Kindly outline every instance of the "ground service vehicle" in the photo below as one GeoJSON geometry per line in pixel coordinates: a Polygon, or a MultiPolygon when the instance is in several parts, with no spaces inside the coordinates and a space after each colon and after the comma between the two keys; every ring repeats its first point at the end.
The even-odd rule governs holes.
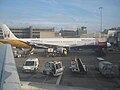
{"type": "Polygon", "coordinates": [[[53,56],[51,57],[58,56],[65,56],[69,53],[68,52],[66,48],[58,47],[60,48],[47,48],[45,52],[45,55],[48,56],[53,56]]]}
{"type": "Polygon", "coordinates": [[[99,68],[99,63],[103,61],[105,61],[105,59],[101,57],[97,57],[97,61],[95,63],[95,70],[97,70],[98,72],[99,68]]]}
{"type": "Polygon", "coordinates": [[[71,67],[70,68],[72,72],[85,73],[87,73],[87,68],[83,63],[80,58],[75,58],[75,59],[71,61],[71,67]]]}
{"type": "Polygon", "coordinates": [[[15,58],[18,58],[22,56],[21,54],[16,51],[13,52],[15,58]]]}
{"type": "Polygon", "coordinates": [[[67,49],[62,47],[60,47],[56,49],[57,56],[66,56],[68,53],[67,49]]]}
{"type": "Polygon", "coordinates": [[[49,75],[54,76],[58,76],[62,74],[63,73],[63,69],[64,69],[62,65],[62,62],[60,61],[49,61],[51,62],[46,62],[45,67],[43,71],[43,73],[49,75]]]}
{"type": "Polygon", "coordinates": [[[107,77],[111,77],[118,76],[119,72],[117,67],[112,64],[111,62],[105,61],[101,61],[101,63],[100,61],[98,65],[99,67],[99,71],[103,76],[107,77]]]}
{"type": "Polygon", "coordinates": [[[23,72],[36,72],[38,70],[39,64],[38,58],[30,58],[28,59],[27,59],[23,65],[23,70],[22,68],[23,72]]]}
{"type": "Polygon", "coordinates": [[[118,68],[118,67],[114,65],[110,62],[100,57],[98,57],[95,65],[95,69],[101,73],[104,77],[113,77],[118,76],[119,73],[118,68]]]}

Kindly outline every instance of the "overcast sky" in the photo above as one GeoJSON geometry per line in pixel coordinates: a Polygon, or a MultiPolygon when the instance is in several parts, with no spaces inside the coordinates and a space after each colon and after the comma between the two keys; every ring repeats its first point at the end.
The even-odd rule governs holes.
{"type": "Polygon", "coordinates": [[[8,25],[9,26],[27,26],[32,25],[42,27],[52,26],[56,27],[56,29],[62,28],[69,29],[75,29],[78,27],[85,26],[88,28],[88,32],[93,32],[100,31],[100,12],[99,7],[103,7],[102,12],[103,10],[103,29],[120,26],[120,0],[0,0],[0,23],[3,23],[8,25]]]}

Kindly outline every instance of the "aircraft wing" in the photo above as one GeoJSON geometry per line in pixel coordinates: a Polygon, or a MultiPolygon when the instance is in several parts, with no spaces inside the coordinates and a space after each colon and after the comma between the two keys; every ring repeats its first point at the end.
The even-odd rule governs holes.
{"type": "Polygon", "coordinates": [[[4,45],[0,45],[0,90],[21,90],[21,86],[20,81],[16,67],[16,66],[13,55],[11,45],[9,44],[2,44],[4,45]]]}
{"type": "Polygon", "coordinates": [[[26,41],[28,42],[21,41],[29,45],[30,46],[34,47],[35,48],[44,48],[45,49],[51,47],[61,47],[61,46],[53,44],[41,43],[42,44],[38,43],[33,42],[35,43],[31,42],[26,41]]]}

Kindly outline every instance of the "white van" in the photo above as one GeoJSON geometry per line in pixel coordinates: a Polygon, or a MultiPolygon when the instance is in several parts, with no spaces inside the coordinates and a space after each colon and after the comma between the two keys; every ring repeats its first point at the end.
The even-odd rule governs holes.
{"type": "Polygon", "coordinates": [[[23,65],[23,70],[22,68],[23,72],[36,72],[38,70],[39,64],[38,58],[30,58],[28,59],[27,59],[23,65]]]}
{"type": "Polygon", "coordinates": [[[62,65],[62,62],[60,61],[49,61],[51,62],[47,62],[45,65],[45,69],[44,67],[43,73],[49,75],[54,76],[58,76],[62,74],[63,73],[63,69],[64,69],[62,65]]]}

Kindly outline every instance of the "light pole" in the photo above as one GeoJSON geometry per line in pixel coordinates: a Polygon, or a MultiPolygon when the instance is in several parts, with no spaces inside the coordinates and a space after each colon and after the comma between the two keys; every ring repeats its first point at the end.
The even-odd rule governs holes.
{"type": "Polygon", "coordinates": [[[99,7],[100,13],[100,29],[102,33],[102,11],[103,7],[99,7]]]}

